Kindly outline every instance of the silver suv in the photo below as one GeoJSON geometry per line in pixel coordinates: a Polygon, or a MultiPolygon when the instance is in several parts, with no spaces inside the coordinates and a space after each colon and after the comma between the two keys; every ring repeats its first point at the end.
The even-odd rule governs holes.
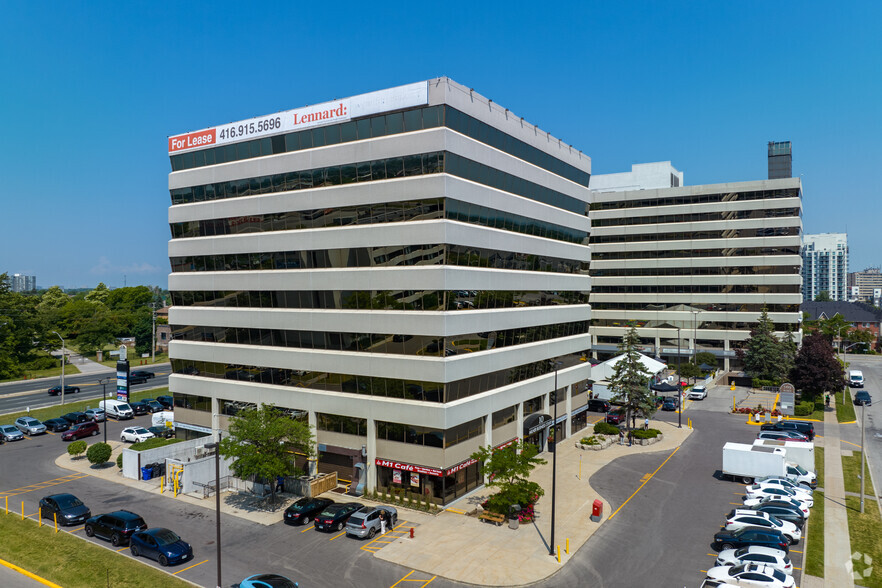
{"type": "Polygon", "coordinates": [[[38,420],[32,417],[25,416],[17,419],[16,418],[15,425],[19,430],[27,435],[42,434],[47,432],[46,426],[38,420]]]}
{"type": "Polygon", "coordinates": [[[372,538],[381,531],[380,517],[380,513],[383,512],[386,518],[386,530],[389,531],[397,524],[397,511],[394,507],[386,506],[369,507],[365,506],[351,515],[346,525],[346,531],[347,535],[352,535],[362,538],[372,538]]]}

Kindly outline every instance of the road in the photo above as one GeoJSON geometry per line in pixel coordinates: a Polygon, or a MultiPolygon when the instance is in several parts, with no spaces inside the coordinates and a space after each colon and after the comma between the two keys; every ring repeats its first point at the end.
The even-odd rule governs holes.
{"type": "MultiPolygon", "coordinates": [[[[882,483],[882,357],[878,356],[856,355],[843,355],[844,359],[850,364],[848,369],[859,369],[864,373],[865,385],[864,389],[869,392],[874,403],[866,408],[865,423],[866,430],[865,434],[866,452],[872,479],[877,486],[876,490],[877,494],[882,495],[880,487],[882,483]]],[[[852,449],[859,449],[861,440],[860,429],[861,407],[855,407],[855,411],[858,422],[854,425],[845,425],[841,428],[843,440],[848,442],[852,449]]],[[[868,487],[866,491],[868,495],[872,495],[872,490],[868,487]]],[[[853,395],[858,389],[851,388],[853,395]]]]}
{"type": "MultiPolygon", "coordinates": [[[[59,384],[59,379],[28,380],[0,385],[0,415],[24,410],[28,407],[37,408],[59,404],[61,400],[60,396],[51,396],[47,394],[48,389],[59,384]]],[[[103,378],[112,378],[105,388],[110,398],[115,392],[115,371],[102,374],[79,374],[65,377],[65,386],[79,386],[80,393],[65,395],[65,401],[75,401],[102,397],[102,387],[98,382],[103,378]]],[[[157,374],[144,384],[138,384],[131,387],[132,391],[168,386],[168,379],[170,371],[170,364],[158,364],[150,367],[134,366],[132,370],[143,370],[157,374]]]]}

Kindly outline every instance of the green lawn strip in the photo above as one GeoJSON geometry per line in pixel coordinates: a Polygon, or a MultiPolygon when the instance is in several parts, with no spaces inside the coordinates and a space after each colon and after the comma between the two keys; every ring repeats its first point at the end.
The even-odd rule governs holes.
{"type": "MultiPolygon", "coordinates": [[[[844,482],[845,482],[845,491],[850,492],[860,493],[861,458],[862,452],[856,449],[851,457],[842,456],[844,482]]],[[[869,467],[865,460],[865,471],[866,479],[865,492],[872,497],[873,491],[873,487],[869,467]]]]}
{"type": "MultiPolygon", "coordinates": [[[[154,364],[168,363],[169,359],[167,353],[159,354],[158,352],[153,362],[150,357],[145,358],[137,357],[135,353],[130,350],[128,356],[129,365],[131,370],[139,369],[154,364]]],[[[105,352],[103,361],[97,363],[110,367],[115,367],[119,358],[113,357],[108,357],[107,352],[105,352]]],[[[93,355],[87,358],[93,361],[96,361],[97,357],[93,355]]]]}
{"type": "MultiPolygon", "coordinates": [[[[90,399],[67,402],[63,405],[60,404],[48,407],[32,409],[29,415],[41,421],[52,418],[56,418],[67,413],[77,411],[83,411],[88,407],[97,407],[101,399],[90,399]]],[[[136,392],[131,394],[131,400],[135,401],[145,398],[155,398],[162,395],[168,395],[168,387],[154,389],[136,392]]],[[[12,423],[18,417],[27,415],[27,412],[22,411],[6,415],[0,418],[0,424],[12,423]]],[[[115,399],[114,388],[108,385],[108,399],[115,399]]],[[[66,400],[70,398],[73,395],[66,395],[66,400]]]]}
{"type": "Polygon", "coordinates": [[[882,560],[882,524],[877,503],[873,498],[865,500],[865,512],[860,514],[860,499],[856,497],[846,497],[846,503],[851,552],[863,554],[856,560],[852,561],[855,573],[861,574],[868,568],[873,568],[868,577],[863,577],[854,583],[869,588],[882,588],[882,568],[879,564],[882,560]],[[867,561],[872,562],[868,566],[867,561]]]}
{"type": "Polygon", "coordinates": [[[823,578],[825,573],[824,562],[825,539],[824,534],[824,493],[815,491],[814,496],[814,505],[807,523],[808,536],[806,542],[803,565],[805,573],[817,577],[823,578]]]}
{"type": "Polygon", "coordinates": [[[823,447],[815,447],[815,472],[817,476],[818,480],[818,487],[824,488],[824,471],[825,466],[824,457],[824,451],[825,451],[823,447]]]}
{"type": "Polygon", "coordinates": [[[109,585],[117,586],[153,588],[157,586],[168,587],[184,587],[192,585],[130,557],[60,531],[55,534],[54,527],[46,524],[41,528],[31,519],[22,520],[13,514],[2,514],[0,518],[0,557],[33,573],[66,588],[92,588],[105,585],[109,574],[109,585]]]}
{"type": "MultiPolygon", "coordinates": [[[[60,365],[57,367],[49,368],[41,370],[27,370],[24,378],[15,378],[0,380],[0,382],[27,381],[26,380],[48,377],[59,377],[61,373],[61,368],[60,365]]],[[[82,372],[74,365],[68,363],[65,367],[65,376],[80,374],[82,372]]]]}
{"type": "Polygon", "coordinates": [[[842,392],[838,392],[835,397],[837,418],[838,422],[852,422],[856,420],[853,402],[850,389],[845,389],[845,403],[842,402],[842,392]]]}

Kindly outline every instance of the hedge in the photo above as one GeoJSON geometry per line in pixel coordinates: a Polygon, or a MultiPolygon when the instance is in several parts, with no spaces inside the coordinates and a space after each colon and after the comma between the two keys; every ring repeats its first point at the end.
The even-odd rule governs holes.
{"type": "Polygon", "coordinates": [[[142,442],[135,443],[129,448],[136,451],[143,451],[183,441],[183,439],[174,439],[176,438],[169,439],[154,437],[142,442]]]}
{"type": "Polygon", "coordinates": [[[619,428],[605,421],[600,421],[594,424],[594,434],[613,435],[618,435],[620,432],[619,428]]]}
{"type": "Polygon", "coordinates": [[[632,437],[640,439],[645,439],[654,438],[661,434],[660,430],[654,429],[650,429],[644,430],[640,429],[632,430],[632,437]]]}
{"type": "MultiPolygon", "coordinates": [[[[814,412],[815,408],[815,403],[810,401],[804,401],[797,404],[794,408],[794,416],[809,416],[814,412]]],[[[823,410],[823,404],[820,409],[823,410]]]]}

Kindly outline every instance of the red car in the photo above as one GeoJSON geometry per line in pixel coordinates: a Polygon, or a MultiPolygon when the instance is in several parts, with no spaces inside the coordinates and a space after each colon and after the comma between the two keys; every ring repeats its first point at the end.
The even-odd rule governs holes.
{"type": "Polygon", "coordinates": [[[71,429],[62,434],[62,439],[65,441],[70,441],[84,437],[98,435],[100,431],[98,424],[92,420],[74,425],[71,429]]]}
{"type": "Polygon", "coordinates": [[[606,422],[616,425],[620,423],[625,420],[626,416],[624,408],[617,408],[617,409],[609,411],[606,416],[606,422]]]}

